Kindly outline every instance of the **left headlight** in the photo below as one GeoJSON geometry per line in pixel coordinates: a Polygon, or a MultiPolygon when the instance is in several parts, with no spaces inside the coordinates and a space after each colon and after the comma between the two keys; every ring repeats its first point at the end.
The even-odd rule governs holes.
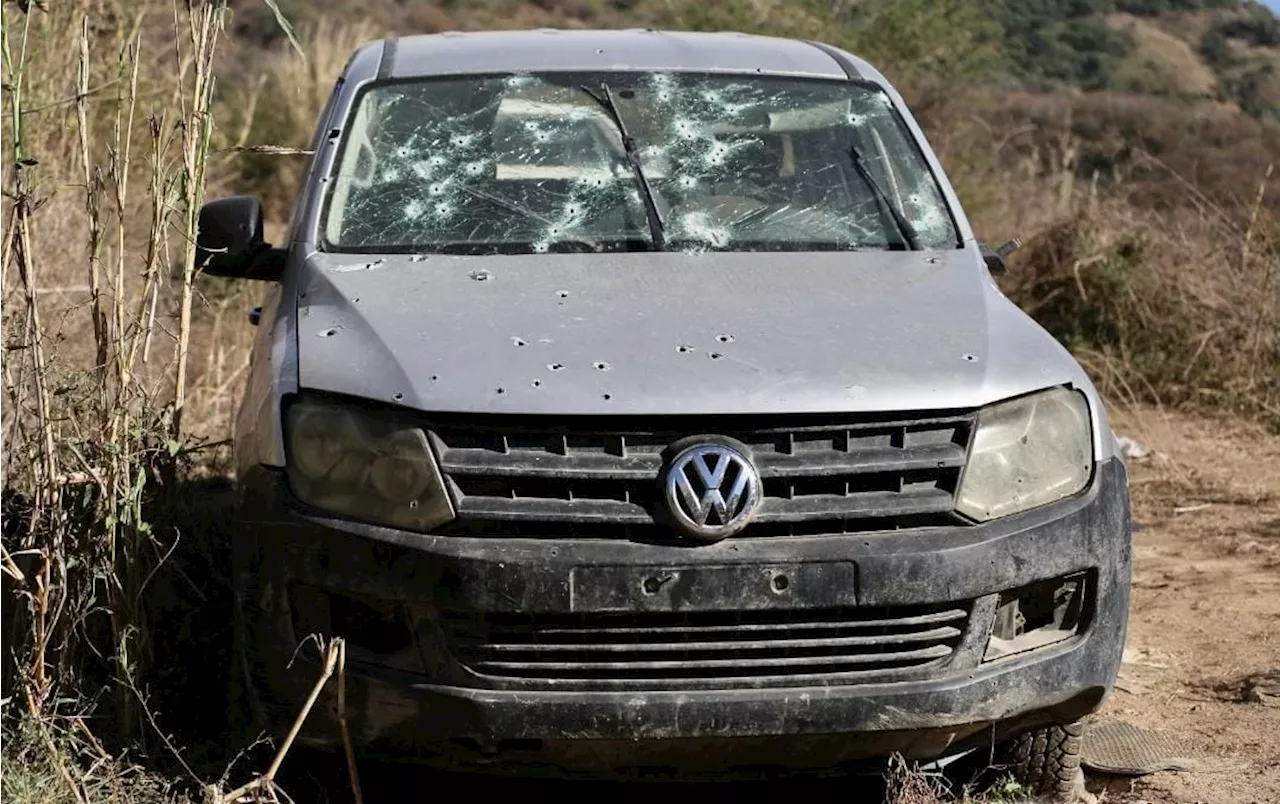
{"type": "Polygon", "coordinates": [[[286,472],[292,492],[303,502],[339,515],[400,528],[424,531],[453,519],[454,512],[424,430],[393,412],[375,412],[334,401],[306,396],[295,399],[286,409],[284,421],[286,454],[286,472]]]}
{"type": "Polygon", "coordinates": [[[978,521],[985,521],[1020,512],[1071,496],[1085,488],[1093,471],[1092,435],[1088,403],[1082,393],[1064,388],[1056,388],[991,406],[979,412],[976,431],[957,497],[956,511],[978,521]]]}

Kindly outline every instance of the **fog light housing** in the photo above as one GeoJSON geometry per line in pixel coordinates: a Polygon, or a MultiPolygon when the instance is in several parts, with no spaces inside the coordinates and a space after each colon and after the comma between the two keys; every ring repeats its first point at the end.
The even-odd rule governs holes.
{"type": "Polygon", "coordinates": [[[1067,641],[1085,629],[1091,609],[1093,584],[1088,573],[1079,573],[1058,579],[1036,583],[1002,593],[995,614],[983,662],[990,662],[1067,641]]]}

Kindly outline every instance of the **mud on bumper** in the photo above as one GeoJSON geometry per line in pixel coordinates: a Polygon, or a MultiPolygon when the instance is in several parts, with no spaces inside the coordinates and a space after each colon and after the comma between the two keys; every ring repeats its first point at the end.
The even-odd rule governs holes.
{"type": "MultiPolygon", "coordinates": [[[[1042,722],[1074,720],[1095,709],[1109,692],[1120,662],[1127,615],[1131,556],[1125,471],[1117,460],[1100,464],[1091,488],[1072,500],[988,524],[821,537],[740,538],[698,548],[604,540],[428,536],[297,514],[280,475],[264,469],[242,481],[244,518],[235,544],[238,628],[254,702],[272,727],[286,729],[316,679],[313,649],[296,647],[311,633],[342,635],[348,640],[347,714],[355,739],[368,749],[460,762],[548,762],[567,767],[707,764],[712,767],[771,764],[820,767],[897,752],[920,758],[941,756],[1042,722]]],[[[302,736],[315,743],[333,744],[339,736],[331,706],[317,706],[302,736]]]]}

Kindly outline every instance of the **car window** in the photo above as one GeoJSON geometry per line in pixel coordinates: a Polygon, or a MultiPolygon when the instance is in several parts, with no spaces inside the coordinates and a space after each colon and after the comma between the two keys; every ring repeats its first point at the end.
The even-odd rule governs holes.
{"type": "Polygon", "coordinates": [[[665,248],[688,250],[796,250],[956,248],[957,231],[936,181],[889,99],[880,89],[852,82],[670,73],[613,73],[486,76],[423,80],[376,85],[362,93],[345,134],[324,217],[324,247],[337,251],[435,251],[455,253],[520,253],[652,249],[655,230],[644,199],[645,183],[651,189],[665,248]],[[611,99],[632,142],[644,183],[634,168],[606,98],[611,99]]]}

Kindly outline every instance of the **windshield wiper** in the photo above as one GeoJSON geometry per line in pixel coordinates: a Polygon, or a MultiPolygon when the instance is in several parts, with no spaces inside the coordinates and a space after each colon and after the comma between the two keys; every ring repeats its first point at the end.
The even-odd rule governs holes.
{"type": "Polygon", "coordinates": [[[603,83],[599,95],[589,87],[584,86],[580,88],[608,113],[619,131],[628,163],[640,187],[652,238],[654,250],[663,250],[665,246],[665,222],[656,202],[656,196],[642,167],[637,148],[629,133],[618,108],[609,84],[603,83]]]}
{"type": "Polygon", "coordinates": [[[904,239],[910,250],[920,250],[919,236],[915,229],[902,213],[891,201],[889,197],[865,165],[862,154],[854,145],[849,152],[856,171],[860,177],[873,194],[878,204],[887,210],[900,234],[904,239]]]}

